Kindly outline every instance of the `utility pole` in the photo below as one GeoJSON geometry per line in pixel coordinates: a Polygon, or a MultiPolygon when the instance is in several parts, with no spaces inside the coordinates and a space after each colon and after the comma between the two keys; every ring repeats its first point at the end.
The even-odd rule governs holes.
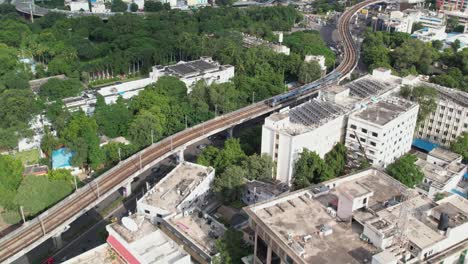
{"type": "Polygon", "coordinates": [[[252,95],[252,104],[256,103],[255,102],[255,93],[253,90],[252,95]]]}
{"type": "Polygon", "coordinates": [[[185,115],[185,129],[189,128],[188,127],[187,115],[185,115]]]}
{"type": "Polygon", "coordinates": [[[173,135],[172,137],[171,135],[170,140],[171,152],[173,149],[173,135]]]}
{"type": "Polygon", "coordinates": [[[97,193],[98,199],[100,197],[99,184],[97,180],[96,182],[97,193]]]}
{"type": "Polygon", "coordinates": [[[76,192],[78,188],[77,187],[77,182],[76,177],[78,176],[74,175],[73,179],[74,178],[75,191],[76,189],[76,192]]]}
{"type": "Polygon", "coordinates": [[[139,152],[139,168],[141,171],[142,167],[141,153],[141,152],[139,152]]]}
{"type": "Polygon", "coordinates": [[[24,215],[23,206],[20,206],[20,211],[23,222],[24,223],[26,223],[25,216],[24,215]]]}
{"type": "Polygon", "coordinates": [[[153,129],[151,131],[151,144],[154,144],[154,140],[153,129]]]}
{"type": "Polygon", "coordinates": [[[119,162],[121,161],[121,149],[119,146],[118,150],[119,162]]]}
{"type": "Polygon", "coordinates": [[[217,117],[217,104],[215,104],[215,117],[217,117]]]}
{"type": "Polygon", "coordinates": [[[42,230],[43,232],[44,237],[46,235],[46,231],[43,223],[40,217],[38,215],[38,217],[41,227],[42,230]]]}

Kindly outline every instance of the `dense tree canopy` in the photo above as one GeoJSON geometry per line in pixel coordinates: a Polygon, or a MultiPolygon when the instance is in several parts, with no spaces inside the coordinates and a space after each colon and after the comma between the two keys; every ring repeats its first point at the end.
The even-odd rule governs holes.
{"type": "Polygon", "coordinates": [[[405,154],[393,163],[388,166],[386,170],[388,174],[407,186],[412,188],[423,180],[424,176],[423,172],[421,170],[415,163],[417,160],[417,156],[410,154],[405,154]]]}
{"type": "Polygon", "coordinates": [[[342,143],[337,143],[325,156],[322,160],[319,155],[315,152],[304,149],[301,153],[299,159],[295,162],[294,169],[294,179],[293,184],[296,189],[302,188],[328,180],[341,175],[343,173],[346,163],[346,148],[342,143]]]}
{"type": "Polygon", "coordinates": [[[464,161],[468,161],[468,132],[463,132],[451,145],[451,150],[458,154],[462,155],[464,161]]]}
{"type": "Polygon", "coordinates": [[[76,96],[82,91],[83,87],[79,80],[73,79],[66,80],[62,80],[55,78],[51,78],[53,79],[48,80],[45,84],[40,87],[39,95],[42,97],[52,101],[53,100],[62,99],[64,98],[76,96]]]}
{"type": "Polygon", "coordinates": [[[219,253],[219,256],[214,257],[213,262],[215,264],[233,264],[242,263],[241,258],[250,254],[253,251],[244,243],[243,236],[242,232],[234,229],[228,229],[223,236],[216,241],[216,249],[219,253]]]}
{"type": "Polygon", "coordinates": [[[409,34],[400,32],[388,33],[390,32],[366,32],[362,47],[362,54],[363,60],[371,70],[379,67],[383,67],[393,69],[395,73],[405,76],[409,74],[417,75],[422,74],[431,75],[430,81],[445,86],[467,91],[468,77],[468,49],[458,50],[457,43],[454,43],[451,49],[446,49],[442,52],[438,51],[443,47],[442,41],[436,41],[425,43],[416,39],[412,39],[409,34]]]}

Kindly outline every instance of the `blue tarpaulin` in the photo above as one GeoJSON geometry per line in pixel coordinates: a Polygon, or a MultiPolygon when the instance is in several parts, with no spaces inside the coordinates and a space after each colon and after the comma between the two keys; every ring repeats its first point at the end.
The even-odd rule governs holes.
{"type": "Polygon", "coordinates": [[[427,152],[429,152],[435,148],[439,147],[438,146],[437,144],[430,142],[426,140],[418,139],[414,139],[412,145],[412,146],[427,152]]]}

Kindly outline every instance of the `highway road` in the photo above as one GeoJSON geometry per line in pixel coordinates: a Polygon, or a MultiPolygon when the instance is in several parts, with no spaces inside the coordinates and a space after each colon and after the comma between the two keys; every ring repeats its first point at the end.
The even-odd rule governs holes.
{"type": "MultiPolygon", "coordinates": [[[[266,103],[262,101],[208,121],[180,132],[148,147],[137,154],[122,162],[116,167],[105,173],[86,186],[78,190],[73,196],[66,199],[41,215],[41,219],[37,218],[29,222],[0,240],[0,261],[8,263],[19,257],[23,249],[28,249],[34,242],[44,238],[48,234],[54,234],[62,224],[82,213],[99,198],[99,194],[107,193],[119,186],[131,176],[139,173],[141,168],[159,158],[171,153],[177,148],[183,146],[207,136],[215,132],[271,112],[283,107],[285,105],[278,105],[274,108],[269,107],[266,103]]],[[[341,76],[347,76],[357,64],[358,54],[349,29],[349,23],[353,15],[364,6],[383,1],[379,0],[368,0],[352,7],[345,11],[339,21],[338,28],[343,47],[343,58],[339,66],[334,70],[341,73],[341,76]]],[[[310,92],[315,94],[320,88],[310,92]]]]}

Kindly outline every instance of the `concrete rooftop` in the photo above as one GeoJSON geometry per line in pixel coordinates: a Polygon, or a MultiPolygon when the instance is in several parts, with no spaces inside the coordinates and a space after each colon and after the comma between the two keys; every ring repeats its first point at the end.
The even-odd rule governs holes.
{"type": "Polygon", "coordinates": [[[212,168],[186,162],[182,162],[167,175],[154,187],[152,192],[149,192],[144,196],[143,201],[148,204],[170,211],[175,211],[176,208],[193,189],[211,172],[212,168]]]}
{"type": "Polygon", "coordinates": [[[409,101],[393,97],[390,97],[369,106],[364,110],[361,111],[354,114],[353,115],[360,119],[374,123],[382,126],[386,124],[407,111],[413,107],[416,107],[417,105],[409,101]]]}

